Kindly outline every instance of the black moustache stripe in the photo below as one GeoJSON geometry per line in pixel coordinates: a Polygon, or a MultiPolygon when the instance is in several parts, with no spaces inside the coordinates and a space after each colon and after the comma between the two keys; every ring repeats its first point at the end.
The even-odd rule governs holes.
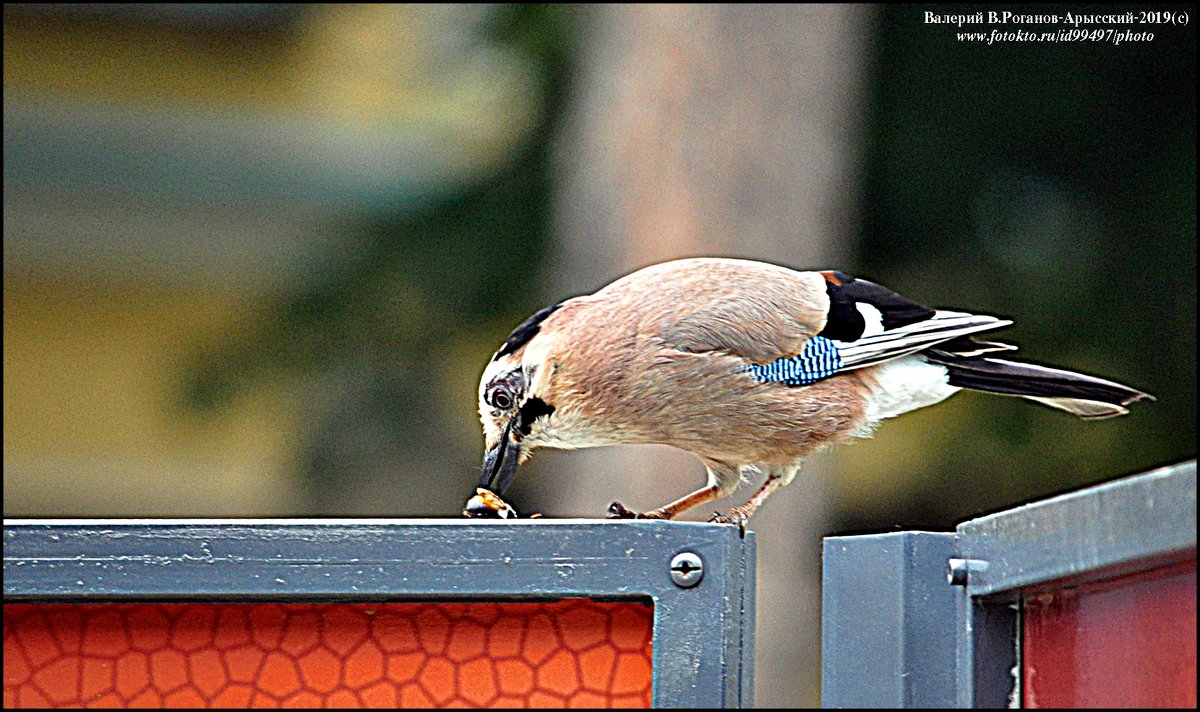
{"type": "Polygon", "coordinates": [[[538,418],[552,414],[555,410],[554,406],[549,405],[539,398],[533,397],[527,400],[522,406],[519,412],[517,430],[522,437],[527,436],[530,434],[534,421],[538,418]]]}

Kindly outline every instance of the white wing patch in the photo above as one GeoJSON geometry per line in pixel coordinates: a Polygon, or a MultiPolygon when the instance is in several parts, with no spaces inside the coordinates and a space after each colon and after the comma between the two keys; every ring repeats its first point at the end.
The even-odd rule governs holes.
{"type": "Polygon", "coordinates": [[[865,325],[864,331],[860,338],[873,336],[884,333],[883,316],[879,309],[873,305],[865,302],[857,302],[854,306],[864,319],[865,325]]]}

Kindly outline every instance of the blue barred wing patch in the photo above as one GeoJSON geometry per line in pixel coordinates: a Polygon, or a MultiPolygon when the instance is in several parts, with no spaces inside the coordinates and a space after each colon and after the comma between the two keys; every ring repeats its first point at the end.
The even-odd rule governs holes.
{"type": "Polygon", "coordinates": [[[819,336],[813,336],[807,341],[800,355],[780,359],[767,364],[750,366],[746,369],[751,372],[759,382],[777,382],[792,386],[807,385],[831,376],[839,372],[843,365],[840,353],[832,340],[819,336]]]}

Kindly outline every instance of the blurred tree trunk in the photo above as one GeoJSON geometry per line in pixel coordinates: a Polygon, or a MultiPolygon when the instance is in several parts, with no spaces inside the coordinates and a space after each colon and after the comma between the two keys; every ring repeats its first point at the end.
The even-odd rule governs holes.
{"type": "MultiPolygon", "coordinates": [[[[560,153],[561,188],[557,198],[556,250],[549,263],[553,279],[550,299],[590,291],[621,275],[649,264],[685,256],[720,255],[755,258],[796,267],[839,266],[848,257],[847,237],[852,234],[864,77],[868,62],[871,9],[858,6],[603,6],[582,9],[584,30],[581,61],[560,153]]],[[[815,457],[793,485],[777,495],[751,523],[759,535],[757,703],[766,707],[818,703],[820,538],[825,532],[826,460],[815,457]]],[[[548,511],[599,517],[613,498],[639,510],[658,506],[704,483],[703,469],[694,458],[666,447],[616,448],[539,456],[534,475],[548,511]]],[[[744,487],[734,497],[743,500],[753,490],[744,487]]],[[[722,500],[722,510],[739,502],[722,500]]],[[[714,507],[695,515],[705,519],[714,507]]]]}

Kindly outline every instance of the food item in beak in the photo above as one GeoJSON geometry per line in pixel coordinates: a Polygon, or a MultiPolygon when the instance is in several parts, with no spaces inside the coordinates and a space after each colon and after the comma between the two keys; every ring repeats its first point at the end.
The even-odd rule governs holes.
{"type": "Polygon", "coordinates": [[[517,511],[495,493],[485,488],[477,488],[475,495],[466,502],[463,512],[464,516],[475,518],[489,518],[514,519],[518,517],[517,511]]]}

